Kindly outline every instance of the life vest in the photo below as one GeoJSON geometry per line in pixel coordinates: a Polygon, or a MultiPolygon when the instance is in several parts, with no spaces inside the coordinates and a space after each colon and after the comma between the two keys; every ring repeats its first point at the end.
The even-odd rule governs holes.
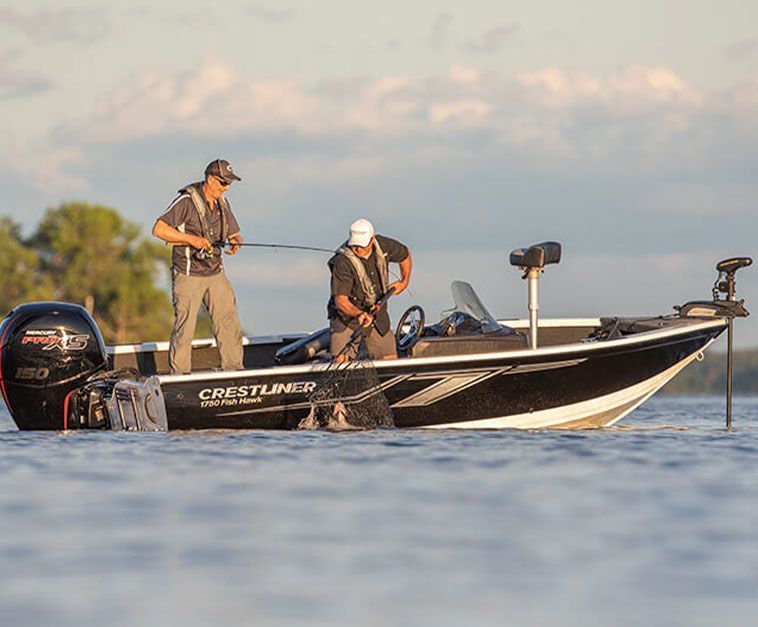
{"type": "Polygon", "coordinates": [[[198,214],[201,227],[202,235],[212,243],[222,243],[227,240],[228,234],[227,213],[230,209],[227,199],[222,195],[218,200],[221,211],[220,217],[221,233],[215,237],[211,237],[210,210],[202,191],[203,182],[190,184],[179,190],[178,194],[187,194],[189,195],[198,214]]]}
{"type": "MultiPolygon", "coordinates": [[[[386,292],[388,288],[388,279],[389,273],[387,257],[379,244],[378,240],[374,237],[373,244],[374,259],[380,281],[380,292],[378,292],[369,277],[362,261],[345,242],[337,251],[337,255],[342,255],[347,258],[356,274],[362,290],[364,298],[364,307],[369,308],[379,301],[386,292]]],[[[333,265],[336,256],[329,261],[330,269],[333,265]]]]}

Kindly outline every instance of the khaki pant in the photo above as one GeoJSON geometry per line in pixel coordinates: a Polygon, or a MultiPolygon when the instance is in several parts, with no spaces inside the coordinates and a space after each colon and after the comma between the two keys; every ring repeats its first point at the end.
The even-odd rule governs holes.
{"type": "Polygon", "coordinates": [[[175,321],[169,349],[169,365],[171,374],[187,374],[191,372],[191,344],[195,330],[198,311],[201,303],[205,304],[211,319],[211,327],[217,342],[221,360],[221,367],[225,370],[243,370],[242,334],[236,308],[236,300],[233,289],[224,271],[212,276],[190,276],[174,272],[172,284],[172,294],[175,317],[175,321]]]}
{"type": "MultiPolygon", "coordinates": [[[[370,359],[385,359],[397,357],[395,336],[390,329],[383,337],[374,327],[364,330],[364,339],[370,359]]],[[[338,320],[334,319],[330,321],[331,340],[330,352],[333,357],[341,353],[348,342],[354,330],[348,327],[338,320]]],[[[352,347],[345,352],[349,359],[355,359],[360,342],[356,341],[352,347]]]]}

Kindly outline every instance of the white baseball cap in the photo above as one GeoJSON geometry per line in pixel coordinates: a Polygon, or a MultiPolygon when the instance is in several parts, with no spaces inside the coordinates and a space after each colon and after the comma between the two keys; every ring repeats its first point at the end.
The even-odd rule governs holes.
{"type": "Polygon", "coordinates": [[[356,246],[365,247],[369,245],[374,234],[374,227],[368,220],[361,218],[352,223],[350,227],[350,235],[347,244],[350,246],[356,246]]]}

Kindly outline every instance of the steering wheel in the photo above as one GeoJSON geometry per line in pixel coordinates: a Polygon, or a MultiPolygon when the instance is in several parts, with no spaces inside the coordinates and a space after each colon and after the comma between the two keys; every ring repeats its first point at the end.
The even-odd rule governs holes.
{"type": "Polygon", "coordinates": [[[411,344],[413,340],[421,336],[424,330],[425,316],[423,309],[417,305],[413,305],[405,311],[398,322],[395,335],[397,348],[398,351],[405,351],[411,344]],[[408,330],[403,334],[403,327],[408,323],[408,330]]]}

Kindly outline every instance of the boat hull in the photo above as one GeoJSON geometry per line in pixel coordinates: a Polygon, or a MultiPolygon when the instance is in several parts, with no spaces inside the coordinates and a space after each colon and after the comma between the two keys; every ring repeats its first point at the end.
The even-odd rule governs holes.
{"type": "MultiPolygon", "coordinates": [[[[586,428],[612,425],[654,393],[696,357],[726,328],[723,320],[712,320],[605,342],[591,342],[545,349],[426,359],[402,359],[376,363],[380,383],[392,409],[397,428],[586,428]]],[[[326,373],[326,364],[244,371],[160,377],[170,429],[294,429],[310,411],[308,396],[326,373]]]]}

